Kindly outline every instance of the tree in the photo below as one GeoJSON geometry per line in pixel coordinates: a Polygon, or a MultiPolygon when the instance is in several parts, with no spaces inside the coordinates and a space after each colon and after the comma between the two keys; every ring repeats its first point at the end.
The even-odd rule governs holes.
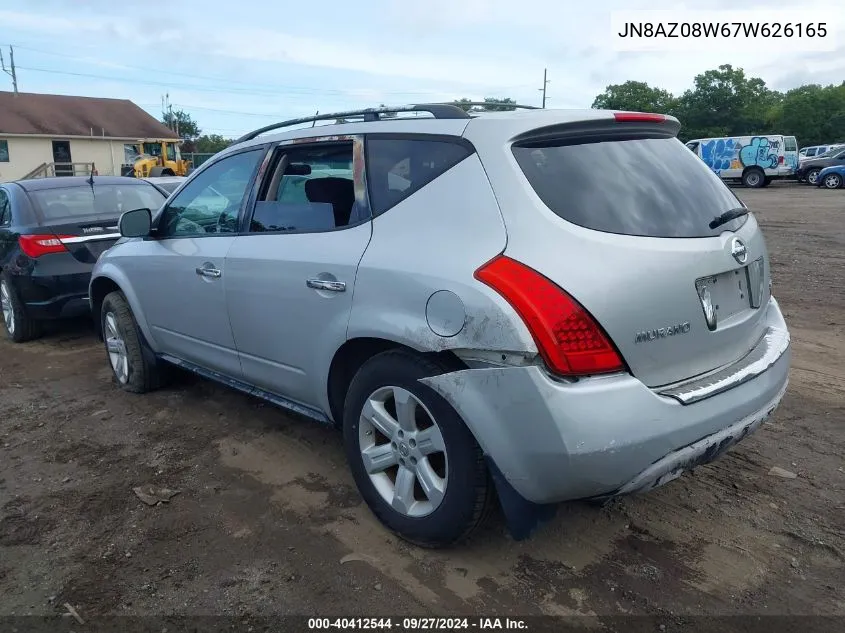
{"type": "Polygon", "coordinates": [[[676,99],[670,92],[656,87],[652,87],[644,82],[630,80],[621,84],[609,85],[602,94],[598,95],[592,104],[592,108],[600,109],[623,110],[642,112],[671,113],[676,105],[676,99]]]}
{"type": "Polygon", "coordinates": [[[516,101],[511,98],[505,97],[485,97],[483,100],[484,105],[470,105],[477,100],[466,98],[457,99],[451,103],[467,112],[498,111],[511,111],[516,109],[516,101]]]}
{"type": "Polygon", "coordinates": [[[782,98],[779,93],[769,90],[761,78],[748,78],[740,67],[736,69],[727,64],[695,76],[694,88],[685,92],[678,101],[677,113],[684,125],[684,138],[730,136],[768,132],[768,118],[782,98]]]}
{"type": "Polygon", "coordinates": [[[189,141],[195,139],[200,136],[201,130],[198,126],[197,122],[187,113],[182,110],[175,110],[163,113],[162,123],[175,132],[185,141],[189,141]]]}
{"type": "Polygon", "coordinates": [[[197,138],[193,144],[195,149],[193,151],[200,153],[216,153],[228,147],[233,141],[218,134],[211,134],[209,135],[203,135],[197,138]]]}

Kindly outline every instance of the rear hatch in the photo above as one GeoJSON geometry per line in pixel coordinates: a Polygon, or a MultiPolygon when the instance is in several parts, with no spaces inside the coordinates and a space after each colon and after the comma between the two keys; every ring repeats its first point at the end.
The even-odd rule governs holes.
{"type": "Polygon", "coordinates": [[[731,190],[675,137],[679,126],[675,120],[612,120],[544,129],[520,135],[509,147],[512,180],[492,178],[509,229],[506,254],[543,274],[585,307],[612,340],[632,373],[650,387],[666,385],[705,373],[740,359],[764,336],[769,273],[765,243],[756,221],[731,190]]]}
{"type": "Polygon", "coordinates": [[[154,211],[164,202],[165,196],[149,183],[130,181],[125,184],[97,184],[87,184],[28,191],[40,225],[38,232],[56,240],[80,262],[92,264],[119,239],[118,220],[123,212],[138,208],[148,208],[154,211]]]}

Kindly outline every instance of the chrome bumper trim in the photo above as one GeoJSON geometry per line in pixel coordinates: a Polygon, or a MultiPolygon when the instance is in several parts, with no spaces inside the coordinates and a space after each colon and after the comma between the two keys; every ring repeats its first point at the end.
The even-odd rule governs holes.
{"type": "Polygon", "coordinates": [[[769,327],[755,347],[741,359],[729,365],[703,376],[662,388],[658,390],[659,395],[670,397],[685,405],[691,404],[724,392],[755,378],[769,369],[789,349],[790,337],[788,330],[779,328],[769,327]]]}

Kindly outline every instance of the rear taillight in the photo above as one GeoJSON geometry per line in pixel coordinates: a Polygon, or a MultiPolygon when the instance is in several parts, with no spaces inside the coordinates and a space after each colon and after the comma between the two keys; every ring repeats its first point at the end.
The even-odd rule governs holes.
{"type": "Polygon", "coordinates": [[[614,118],[619,122],[658,122],[660,123],[665,122],[666,117],[662,114],[634,112],[614,112],[614,118]]]}
{"type": "Polygon", "coordinates": [[[475,271],[475,277],[495,290],[506,299],[521,317],[531,333],[545,362],[553,372],[563,375],[585,375],[619,371],[624,369],[624,364],[614,346],[598,324],[582,306],[554,283],[536,271],[502,254],[475,271]]]}
{"type": "Polygon", "coordinates": [[[784,164],[784,157],[782,154],[780,157],[779,155],[779,159],[778,161],[780,165],[784,164]]]}
{"type": "Polygon", "coordinates": [[[19,242],[21,250],[27,255],[32,258],[37,258],[47,254],[63,252],[67,250],[62,240],[73,237],[74,236],[56,235],[19,235],[19,242]]]}

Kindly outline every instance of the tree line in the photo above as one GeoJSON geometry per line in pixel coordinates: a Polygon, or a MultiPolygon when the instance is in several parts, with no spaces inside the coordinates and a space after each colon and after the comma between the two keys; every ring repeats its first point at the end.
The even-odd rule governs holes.
{"type": "MultiPolygon", "coordinates": [[[[747,76],[743,69],[726,64],[695,76],[692,88],[678,95],[640,81],[629,80],[623,83],[610,85],[593,100],[592,108],[614,109],[664,113],[677,117],[683,126],[679,135],[683,141],[695,138],[769,134],[795,135],[800,146],[845,142],[845,80],[839,85],[808,84],[783,92],[770,89],[762,78],[747,76]]],[[[217,134],[203,134],[197,123],[185,111],[175,110],[162,116],[162,123],[177,131],[183,140],[182,152],[216,153],[231,144],[232,140],[217,134]]],[[[508,97],[484,97],[480,105],[473,105],[474,99],[461,98],[451,102],[469,112],[515,110],[516,101],[508,97]]]]}
{"type": "Polygon", "coordinates": [[[783,92],[771,90],[761,78],[747,76],[743,69],[724,65],[696,76],[692,88],[678,95],[640,81],[627,81],[621,84],[610,85],[595,98],[591,107],[664,113],[677,117],[682,125],[680,139],[766,134],[779,134],[796,136],[800,147],[845,141],[845,80],[839,85],[808,84],[783,92]]]}

